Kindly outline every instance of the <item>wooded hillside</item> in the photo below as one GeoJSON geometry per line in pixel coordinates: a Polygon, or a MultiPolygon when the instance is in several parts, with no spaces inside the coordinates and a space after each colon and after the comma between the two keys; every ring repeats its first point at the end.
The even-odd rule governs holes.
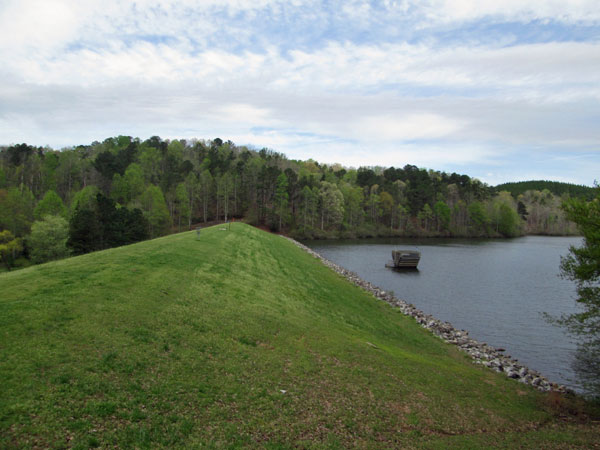
{"type": "Polygon", "coordinates": [[[506,191],[510,192],[513,197],[517,198],[522,195],[527,191],[542,191],[546,190],[557,196],[569,195],[571,197],[581,197],[591,201],[595,194],[594,188],[582,185],[578,185],[570,183],[552,181],[538,180],[536,181],[528,181],[505,183],[495,186],[496,192],[506,191]]]}
{"type": "Polygon", "coordinates": [[[287,159],[284,155],[265,148],[258,151],[223,140],[164,140],[156,136],[144,141],[127,136],[118,136],[88,145],[58,150],[20,144],[0,149],[0,247],[5,266],[26,263],[20,257],[39,262],[60,257],[68,253],[82,253],[126,244],[190,228],[193,224],[239,219],[301,238],[395,236],[515,236],[526,233],[567,234],[576,231],[560,211],[561,198],[548,191],[528,191],[514,198],[507,192],[498,192],[484,183],[463,174],[441,172],[408,164],[401,168],[367,167],[353,168],[287,159]]]}

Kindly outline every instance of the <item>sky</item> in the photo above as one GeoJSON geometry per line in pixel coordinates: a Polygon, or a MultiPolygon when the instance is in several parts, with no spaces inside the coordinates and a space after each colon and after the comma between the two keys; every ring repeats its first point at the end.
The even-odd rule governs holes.
{"type": "Polygon", "coordinates": [[[492,185],[510,181],[544,179],[591,185],[600,178],[600,3],[596,0],[382,0],[378,1],[254,0],[143,0],[135,2],[104,0],[0,0],[0,145],[25,143],[59,149],[125,135],[146,139],[155,134],[165,139],[221,139],[258,149],[266,147],[285,154],[288,158],[341,164],[345,167],[414,165],[442,171],[464,173],[492,185]]]}

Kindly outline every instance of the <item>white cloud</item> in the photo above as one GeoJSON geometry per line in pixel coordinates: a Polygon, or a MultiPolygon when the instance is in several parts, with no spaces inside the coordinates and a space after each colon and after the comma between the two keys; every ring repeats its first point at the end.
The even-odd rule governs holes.
{"type": "Polygon", "coordinates": [[[31,84],[94,85],[127,81],[201,83],[206,86],[230,85],[251,87],[257,85],[282,91],[291,89],[306,92],[354,91],[391,92],[410,88],[435,88],[453,94],[453,90],[459,90],[458,95],[510,98],[524,98],[541,101],[559,101],[582,97],[598,96],[597,75],[600,71],[600,43],[575,42],[520,45],[507,48],[469,47],[443,49],[407,44],[362,45],[333,43],[314,51],[292,51],[287,56],[272,48],[266,53],[251,52],[235,53],[216,49],[194,52],[186,41],[171,45],[141,41],[129,46],[115,42],[105,48],[95,49],[85,48],[49,57],[34,53],[14,57],[10,65],[2,70],[31,84]]]}
{"type": "Polygon", "coordinates": [[[227,124],[236,124],[236,126],[243,124],[250,127],[265,126],[277,126],[279,122],[277,119],[273,118],[270,111],[265,108],[258,108],[248,104],[228,104],[215,108],[215,112],[214,117],[218,120],[227,124]]]}
{"type": "Polygon", "coordinates": [[[407,0],[406,2],[418,10],[427,20],[429,24],[471,21],[487,17],[505,21],[515,21],[528,22],[536,20],[550,20],[569,23],[586,22],[596,22],[600,20],[600,9],[596,0],[500,0],[407,0]]]}
{"type": "Polygon", "coordinates": [[[457,120],[444,117],[438,114],[428,113],[408,113],[410,114],[396,115],[370,116],[360,119],[354,128],[356,131],[353,135],[366,136],[373,136],[377,139],[382,139],[392,141],[403,141],[423,139],[427,139],[432,140],[444,137],[457,131],[462,127],[457,120]]]}
{"type": "Polygon", "coordinates": [[[17,1],[7,2],[0,6],[0,28],[2,32],[0,39],[0,49],[5,50],[16,47],[23,47],[27,49],[34,47],[52,47],[73,38],[77,31],[77,14],[67,2],[56,0],[35,0],[21,2],[17,1]]]}
{"type": "Polygon", "coordinates": [[[600,114],[600,43],[595,32],[587,39],[569,40],[568,28],[600,21],[597,1],[541,1],[387,0],[382,8],[378,3],[265,0],[143,1],[7,0],[0,5],[0,47],[4,63],[0,68],[0,143],[27,141],[38,144],[71,145],[119,134],[228,138],[240,143],[267,146],[290,155],[352,165],[412,163],[437,168],[441,165],[498,164],[495,154],[509,154],[514,147],[543,154],[543,148],[560,148],[564,155],[598,148],[600,136],[596,121],[600,114]],[[461,24],[483,19],[480,24],[539,21],[565,24],[566,42],[541,39],[536,43],[524,43],[515,34],[491,44],[471,33],[470,38],[448,46],[430,31],[461,32],[461,24]]]}
{"type": "Polygon", "coordinates": [[[0,48],[49,50],[68,45],[74,41],[101,44],[111,37],[136,36],[166,36],[176,38],[189,37],[206,48],[208,38],[218,38],[222,34],[228,41],[247,42],[250,38],[268,39],[263,28],[256,29],[257,24],[267,24],[282,21],[301,25],[306,33],[313,32],[315,26],[323,34],[335,27],[378,32],[394,36],[400,31],[393,28],[410,29],[416,25],[428,28],[458,26],[463,22],[484,19],[500,22],[511,21],[527,23],[531,21],[549,21],[568,24],[597,24],[600,20],[600,10],[596,0],[502,0],[424,0],[386,1],[382,6],[365,1],[345,1],[323,2],[315,0],[180,0],[176,1],[152,0],[125,2],[114,0],[5,0],[0,7],[0,25],[4,33],[0,40],[0,48]],[[240,23],[234,21],[240,14],[247,21],[240,23]]]}
{"type": "Polygon", "coordinates": [[[471,164],[484,164],[493,166],[497,165],[495,153],[488,148],[481,146],[466,145],[460,146],[432,144],[387,144],[361,142],[351,146],[346,142],[315,140],[314,144],[310,143],[309,148],[290,145],[291,149],[289,154],[298,159],[307,159],[314,156],[317,150],[317,161],[329,164],[339,163],[348,167],[354,167],[367,166],[402,167],[408,164],[440,170],[453,171],[471,164]]]}

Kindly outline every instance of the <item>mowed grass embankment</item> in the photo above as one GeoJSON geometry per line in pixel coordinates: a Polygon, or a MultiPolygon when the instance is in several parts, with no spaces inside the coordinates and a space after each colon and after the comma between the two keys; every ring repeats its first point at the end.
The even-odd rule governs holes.
{"type": "Polygon", "coordinates": [[[596,442],[598,427],[569,415],[563,399],[553,398],[475,365],[454,347],[447,345],[386,304],[354,286],[285,239],[236,222],[228,232],[218,226],[203,230],[199,240],[192,231],[0,275],[0,447],[123,447],[154,448],[206,446],[216,447],[451,447],[506,446],[557,447],[590,446],[596,442]]]}

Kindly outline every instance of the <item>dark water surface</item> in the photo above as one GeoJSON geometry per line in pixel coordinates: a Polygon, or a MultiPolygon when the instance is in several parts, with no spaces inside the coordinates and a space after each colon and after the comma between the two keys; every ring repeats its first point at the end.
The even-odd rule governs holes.
{"type": "Polygon", "coordinates": [[[571,367],[576,347],[574,340],[560,328],[550,324],[542,316],[543,311],[555,316],[577,312],[574,283],[559,277],[560,256],[566,255],[570,245],[581,245],[581,238],[529,236],[510,240],[415,239],[384,239],[328,241],[309,241],[304,243],[328,259],[356,273],[364,279],[386,290],[392,290],[396,296],[439,319],[452,323],[456,328],[468,330],[472,338],[506,349],[507,353],[525,365],[540,372],[552,381],[580,390],[571,367]],[[384,268],[385,263],[391,259],[391,250],[400,249],[417,249],[422,253],[418,271],[399,272],[384,268]]]}

